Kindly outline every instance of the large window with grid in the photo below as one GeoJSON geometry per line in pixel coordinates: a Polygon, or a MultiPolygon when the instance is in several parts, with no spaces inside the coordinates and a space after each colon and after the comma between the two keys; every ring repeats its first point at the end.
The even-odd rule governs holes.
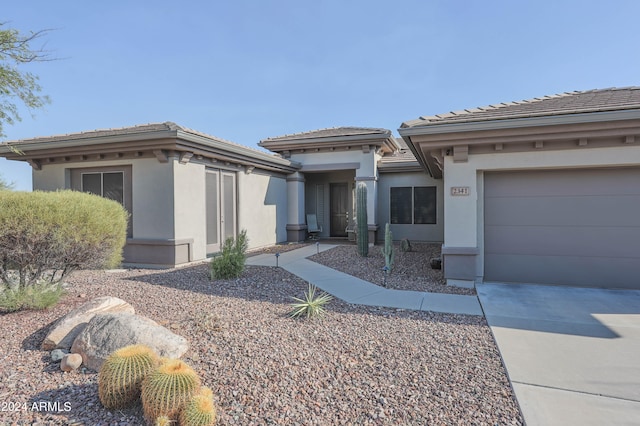
{"type": "Polygon", "coordinates": [[[429,186],[427,187],[390,187],[390,214],[391,224],[436,224],[436,186],[429,186]]]}

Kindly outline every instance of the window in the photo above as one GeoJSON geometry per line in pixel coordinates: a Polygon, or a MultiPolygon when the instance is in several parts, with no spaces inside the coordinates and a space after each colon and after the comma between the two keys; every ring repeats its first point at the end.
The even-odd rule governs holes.
{"type": "Polygon", "coordinates": [[[94,173],[83,173],[81,180],[81,191],[92,193],[118,202],[124,205],[124,172],[96,172],[94,173]]]}
{"type": "Polygon", "coordinates": [[[390,190],[390,215],[392,224],[436,224],[436,187],[392,187],[390,190]]]}

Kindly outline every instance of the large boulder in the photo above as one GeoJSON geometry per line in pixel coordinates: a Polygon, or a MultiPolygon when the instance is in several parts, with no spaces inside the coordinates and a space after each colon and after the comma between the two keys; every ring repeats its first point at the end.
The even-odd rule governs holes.
{"type": "Polygon", "coordinates": [[[85,367],[98,371],[106,358],[117,349],[134,344],[144,344],[155,350],[160,356],[170,358],[180,358],[188,349],[188,343],[186,339],[177,335],[148,318],[130,313],[118,313],[114,314],[103,314],[94,316],[89,323],[76,338],[71,348],[71,352],[81,354],[85,367]]]}
{"type": "Polygon", "coordinates": [[[70,349],[75,339],[95,315],[99,314],[123,312],[134,314],[135,310],[131,305],[123,300],[115,297],[106,296],[93,299],[83,304],[59,319],[46,336],[41,346],[42,350],[50,351],[54,349],[70,349]]]}

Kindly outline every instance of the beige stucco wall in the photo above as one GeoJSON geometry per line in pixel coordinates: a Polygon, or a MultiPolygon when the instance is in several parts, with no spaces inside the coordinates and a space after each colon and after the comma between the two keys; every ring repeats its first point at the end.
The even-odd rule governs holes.
{"type": "Polygon", "coordinates": [[[445,205],[444,246],[456,248],[477,248],[476,265],[476,281],[481,280],[484,274],[483,267],[484,237],[483,233],[484,223],[483,213],[484,209],[483,176],[484,171],[598,167],[625,166],[640,166],[640,146],[630,145],[616,147],[550,151],[470,155],[467,162],[453,162],[453,158],[449,156],[444,158],[444,201],[445,205]],[[451,188],[458,186],[469,187],[469,196],[451,196],[451,188]]]}
{"type": "Polygon", "coordinates": [[[177,157],[171,157],[169,163],[173,171],[173,185],[172,190],[174,201],[173,206],[175,217],[175,239],[179,240],[186,239],[193,239],[192,253],[193,257],[192,261],[206,259],[206,227],[205,184],[205,165],[192,162],[181,164],[177,157]]]}
{"type": "Polygon", "coordinates": [[[285,177],[267,174],[255,170],[251,173],[239,172],[237,176],[238,198],[238,230],[246,229],[249,242],[249,249],[262,247],[286,241],[287,237],[286,227],[287,219],[287,185],[285,177]]]}
{"type": "Polygon", "coordinates": [[[378,233],[378,240],[384,240],[384,225],[390,221],[390,188],[395,187],[418,186],[435,186],[437,195],[436,207],[437,211],[436,224],[420,224],[416,225],[404,224],[391,224],[390,228],[392,232],[394,240],[400,240],[406,238],[413,241],[438,242],[442,242],[444,238],[444,196],[443,191],[444,185],[442,179],[434,179],[424,172],[413,172],[411,173],[381,173],[378,182],[378,202],[377,207],[379,223],[382,231],[378,233]]]}
{"type": "Polygon", "coordinates": [[[128,165],[132,165],[132,183],[133,203],[132,207],[133,219],[133,238],[144,239],[150,238],[157,239],[174,239],[173,219],[172,169],[169,163],[161,164],[154,158],[144,158],[135,160],[87,161],[76,163],[44,164],[41,170],[33,170],[33,190],[53,191],[59,189],[70,188],[69,170],[75,168],[106,167],[128,165]]]}

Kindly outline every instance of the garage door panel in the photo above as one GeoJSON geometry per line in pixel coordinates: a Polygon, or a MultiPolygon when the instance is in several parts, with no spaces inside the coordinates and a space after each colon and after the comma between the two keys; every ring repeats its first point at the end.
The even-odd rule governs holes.
{"type": "Polygon", "coordinates": [[[547,284],[640,289],[640,168],[583,169],[484,172],[484,281],[537,283],[547,284]]]}
{"type": "Polygon", "coordinates": [[[625,277],[640,277],[640,265],[636,259],[626,258],[598,257],[593,258],[585,257],[555,256],[524,256],[512,254],[494,255],[485,255],[485,282],[511,282],[605,288],[621,288],[638,289],[638,279],[630,280],[625,277]]]}
{"type": "Polygon", "coordinates": [[[490,226],[494,225],[555,226],[608,226],[612,224],[619,226],[638,226],[638,213],[637,209],[640,204],[640,196],[605,196],[601,195],[589,197],[584,196],[548,197],[496,197],[487,199],[487,204],[485,218],[485,224],[490,226]]]}
{"type": "Polygon", "coordinates": [[[485,173],[485,197],[497,196],[520,196],[525,192],[530,196],[554,196],[558,197],[565,196],[621,195],[640,195],[640,189],[637,174],[624,172],[620,173],[621,168],[613,169],[592,169],[544,170],[485,173]]]}
{"type": "Polygon", "coordinates": [[[497,227],[487,227],[485,239],[485,253],[498,254],[543,254],[555,256],[572,255],[576,256],[607,257],[628,257],[631,251],[633,257],[640,252],[640,227],[632,228],[610,227],[582,227],[578,226],[568,227],[552,227],[530,226],[526,227],[508,226],[501,226],[497,227]]]}

